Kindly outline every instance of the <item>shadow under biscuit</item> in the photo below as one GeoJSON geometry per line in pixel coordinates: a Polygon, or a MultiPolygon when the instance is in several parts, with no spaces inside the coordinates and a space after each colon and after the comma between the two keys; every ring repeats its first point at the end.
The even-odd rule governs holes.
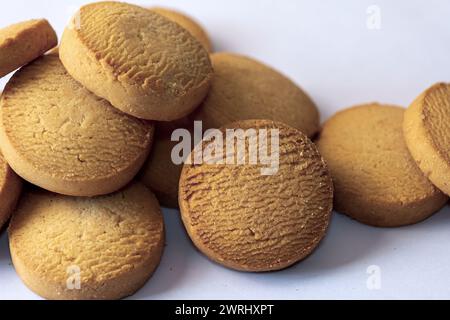
{"type": "MultiPolygon", "coordinates": [[[[382,228],[365,225],[342,214],[335,213],[327,236],[322,242],[316,252],[316,254],[290,270],[286,270],[289,275],[295,272],[302,276],[315,276],[319,277],[325,273],[330,272],[335,272],[337,268],[340,268],[367,261],[367,267],[373,263],[378,263],[372,259],[379,259],[377,252],[391,249],[396,250],[396,243],[403,245],[397,240],[402,238],[401,233],[416,233],[421,230],[429,234],[431,228],[441,229],[450,228],[450,206],[445,206],[439,212],[418,224],[394,228],[382,228]]],[[[365,269],[360,272],[364,273],[365,269]]]]}
{"type": "Polygon", "coordinates": [[[319,247],[315,256],[305,261],[304,265],[299,265],[296,272],[303,275],[313,276],[317,274],[317,276],[324,272],[332,272],[337,269],[362,260],[369,255],[380,249],[383,245],[382,229],[364,225],[344,215],[334,212],[332,222],[328,234],[319,247]]]}
{"type": "MultiPolygon", "coordinates": [[[[281,285],[285,282],[298,281],[299,291],[302,287],[302,279],[308,280],[308,286],[312,285],[309,281],[315,278],[322,278],[332,274],[336,274],[337,269],[346,268],[350,271],[353,266],[363,266],[359,276],[363,277],[367,274],[365,268],[373,264],[382,263],[381,252],[388,250],[396,251],[398,247],[404,247],[409,245],[401,241],[402,238],[409,239],[412,235],[416,236],[418,232],[423,232],[423,237],[427,234],[445,233],[450,227],[450,206],[446,205],[443,209],[423,222],[418,224],[396,228],[381,228],[364,225],[342,214],[334,213],[328,234],[312,256],[288,269],[273,274],[252,274],[249,278],[256,282],[265,284],[268,288],[281,285]]],[[[322,285],[327,287],[327,282],[323,281],[322,285]]]]}
{"type": "Polygon", "coordinates": [[[420,223],[414,225],[402,227],[400,230],[407,229],[416,230],[420,230],[422,229],[427,232],[430,232],[430,228],[438,230],[443,229],[450,230],[450,207],[448,202],[443,208],[432,216],[428,218],[420,223]]]}
{"type": "MultiPolygon", "coordinates": [[[[332,219],[327,235],[322,241],[314,253],[301,262],[296,264],[291,267],[274,273],[250,274],[249,279],[255,282],[264,283],[268,288],[283,285],[282,283],[291,284],[293,280],[297,282],[300,289],[304,280],[311,283],[312,279],[326,276],[332,273],[336,273],[337,269],[361,262],[378,250],[382,250],[385,243],[383,237],[383,229],[367,226],[362,224],[343,215],[333,212],[332,219]]],[[[365,268],[361,272],[365,274],[365,268]]],[[[326,281],[322,285],[327,286],[326,281]]]]}
{"type": "Polygon", "coordinates": [[[0,232],[0,264],[4,264],[8,263],[12,264],[10,255],[7,232],[6,231],[7,227],[4,227],[0,232]]]}
{"type": "Polygon", "coordinates": [[[179,283],[183,281],[183,278],[188,276],[187,273],[189,269],[190,262],[197,258],[194,247],[191,243],[182,224],[181,217],[178,210],[163,208],[163,212],[166,229],[166,240],[164,253],[159,267],[151,279],[143,288],[129,299],[152,299],[154,295],[159,295],[180,288],[179,283]]]}

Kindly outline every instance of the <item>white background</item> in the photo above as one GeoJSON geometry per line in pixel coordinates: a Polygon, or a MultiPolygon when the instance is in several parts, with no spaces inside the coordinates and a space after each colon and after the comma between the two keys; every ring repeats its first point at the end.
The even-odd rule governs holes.
{"type": "MultiPolygon", "coordinates": [[[[376,101],[406,106],[423,90],[436,81],[450,81],[450,0],[432,1],[328,0],[324,1],[226,0],[211,1],[205,0],[175,1],[139,1],[135,3],[151,5],[158,4],[180,9],[194,16],[208,29],[217,51],[232,51],[255,57],[281,70],[308,91],[319,106],[324,120],[340,109],[359,103],[376,101]],[[377,5],[381,11],[381,30],[372,30],[367,27],[367,7],[377,5]]],[[[311,299],[450,298],[450,211],[446,208],[420,225],[395,229],[378,229],[362,225],[338,214],[334,216],[329,234],[316,252],[305,261],[285,271],[268,274],[247,274],[228,270],[209,261],[196,251],[187,238],[176,211],[165,210],[167,229],[167,247],[160,267],[146,286],[133,297],[139,299],[311,299]],[[372,265],[379,266],[381,271],[381,290],[368,290],[366,283],[368,277],[367,268],[372,265]]],[[[36,0],[1,1],[0,26],[27,19],[45,17],[51,22],[60,34],[69,18],[79,5],[90,1],[36,0]]],[[[0,239],[0,299],[33,299],[38,298],[23,285],[12,268],[7,243],[7,237],[4,232],[0,239]]]]}

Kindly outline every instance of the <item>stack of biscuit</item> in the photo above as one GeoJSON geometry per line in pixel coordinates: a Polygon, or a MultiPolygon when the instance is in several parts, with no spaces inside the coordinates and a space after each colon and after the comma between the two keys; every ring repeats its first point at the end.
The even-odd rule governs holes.
{"type": "MultiPolygon", "coordinates": [[[[440,209],[448,200],[450,167],[447,124],[450,119],[450,85],[440,83],[423,93],[406,112],[400,107],[373,103],[348,109],[335,115],[320,129],[319,111],[309,96],[286,76],[256,60],[233,53],[215,53],[208,35],[198,23],[184,14],[164,8],[146,8],[119,2],[100,2],[82,6],[65,30],[58,48],[56,34],[46,20],[35,20],[17,24],[0,30],[0,77],[20,68],[5,87],[0,102],[0,227],[10,219],[8,231],[12,260],[17,273],[31,290],[47,299],[118,299],[131,295],[144,285],[159,265],[165,244],[165,228],[160,206],[180,208],[182,221],[194,245],[212,260],[231,269],[252,272],[281,270],[303,260],[315,250],[327,232],[333,208],[363,223],[381,227],[401,226],[419,222],[440,209]],[[202,130],[216,129],[224,134],[229,130],[277,130],[278,169],[272,175],[262,175],[260,164],[230,165],[223,162],[174,164],[172,151],[177,142],[172,140],[172,134],[177,128],[193,133],[196,121],[202,122],[202,130]]],[[[201,143],[218,151],[224,145],[205,137],[201,143]]],[[[250,154],[252,145],[244,142],[245,152],[250,154]]]]}

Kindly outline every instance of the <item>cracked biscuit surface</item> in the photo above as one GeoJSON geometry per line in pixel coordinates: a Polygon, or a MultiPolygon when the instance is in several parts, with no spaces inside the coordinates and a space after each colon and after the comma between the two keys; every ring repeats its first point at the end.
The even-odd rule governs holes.
{"type": "Polygon", "coordinates": [[[158,7],[154,7],[149,9],[175,22],[188,31],[203,45],[208,52],[213,52],[212,44],[208,35],[208,34],[200,24],[192,18],[182,13],[175,10],[164,8],[158,7]]]}
{"type": "Polygon", "coordinates": [[[373,103],[350,108],[339,112],[326,122],[321,133],[317,144],[322,155],[327,162],[334,182],[335,190],[335,209],[363,223],[380,227],[395,227],[417,223],[425,219],[444,206],[448,199],[445,195],[435,188],[420,170],[409,153],[403,136],[402,127],[405,109],[400,107],[373,103]]]}
{"type": "MultiPolygon", "coordinates": [[[[186,164],[183,168],[180,182],[179,200],[183,222],[190,237],[199,250],[218,263],[235,270],[258,272],[279,270],[290,266],[306,257],[314,250],[325,235],[329,224],[332,208],[333,190],[332,181],[326,166],[315,145],[300,131],[277,122],[262,120],[250,120],[234,123],[220,130],[223,134],[226,129],[242,129],[269,130],[266,135],[271,136],[271,130],[279,130],[279,170],[272,175],[261,175],[261,169],[265,165],[257,164],[234,165],[226,164],[186,164]]],[[[247,140],[245,154],[249,154],[250,146],[247,140]]],[[[207,149],[216,142],[205,143],[204,149],[207,149]]]]}
{"type": "MultiPolygon", "coordinates": [[[[214,53],[211,57],[215,71],[212,87],[207,97],[200,107],[180,123],[174,123],[171,127],[176,128],[180,127],[192,130],[194,121],[202,121],[203,130],[218,128],[235,121],[251,119],[266,119],[283,122],[301,131],[311,137],[319,131],[319,113],[315,105],[307,95],[291,81],[276,71],[252,59],[229,53],[214,53]]],[[[176,143],[170,141],[171,133],[157,135],[155,142],[155,146],[143,170],[143,182],[157,193],[158,198],[165,205],[172,207],[178,207],[178,185],[172,184],[180,179],[181,167],[171,163],[171,152],[176,143]]],[[[169,124],[164,126],[170,128],[169,124]]]]}
{"type": "Polygon", "coordinates": [[[118,299],[131,295],[145,284],[159,264],[164,246],[164,223],[158,202],[150,190],[138,182],[118,192],[110,195],[93,198],[82,198],[63,196],[40,190],[30,190],[24,194],[13,217],[8,231],[12,259],[16,271],[27,286],[42,297],[50,299],[118,299]]]}
{"type": "Polygon", "coordinates": [[[97,95],[106,99],[114,106],[124,112],[140,118],[151,120],[168,121],[179,119],[193,111],[207,94],[213,74],[208,52],[189,32],[174,22],[148,9],[124,3],[106,1],[83,6],[75,16],[63,35],[59,51],[62,62],[70,74],[85,87],[97,95]]]}
{"type": "Polygon", "coordinates": [[[31,20],[19,23],[0,29],[0,78],[37,58],[57,45],[57,35],[46,19],[40,19],[38,20],[31,20]]]}
{"type": "Polygon", "coordinates": [[[416,99],[407,110],[405,114],[405,118],[403,127],[405,139],[410,152],[419,167],[431,181],[435,185],[446,194],[450,196],[450,83],[438,83],[429,88],[416,99]]]}
{"type": "Polygon", "coordinates": [[[301,131],[309,137],[313,137],[319,130],[320,122],[319,111],[309,96],[292,81],[277,71],[251,58],[231,53],[213,53],[211,57],[215,73],[210,92],[202,104],[189,118],[193,120],[202,120],[204,129],[219,128],[229,123],[236,121],[254,119],[266,119],[283,122],[301,131]]]}
{"type": "Polygon", "coordinates": [[[112,107],[107,101],[97,97],[85,89],[69,76],[56,55],[51,54],[42,57],[16,73],[6,87],[0,102],[0,146],[5,158],[16,173],[26,180],[47,190],[67,195],[82,196],[93,196],[114,192],[128,183],[140,169],[149,153],[153,137],[154,127],[152,123],[129,116],[112,107]]]}

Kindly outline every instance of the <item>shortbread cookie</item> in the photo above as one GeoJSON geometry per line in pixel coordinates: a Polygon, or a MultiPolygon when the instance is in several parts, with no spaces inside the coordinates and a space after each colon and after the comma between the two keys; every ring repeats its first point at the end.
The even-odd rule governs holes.
{"type": "Polygon", "coordinates": [[[417,98],[407,110],[405,114],[404,125],[404,134],[407,145],[412,156],[416,161],[419,167],[435,186],[450,196],[450,83],[438,83],[427,90],[417,98]]]}
{"type": "Polygon", "coordinates": [[[137,182],[119,192],[111,195],[93,198],[80,198],[63,196],[39,190],[30,191],[24,194],[12,219],[9,229],[9,236],[11,255],[16,271],[26,285],[36,293],[48,299],[118,299],[131,295],[145,284],[159,264],[164,246],[164,223],[158,202],[149,189],[137,182]]]}
{"type": "Polygon", "coordinates": [[[110,101],[112,105],[126,113],[149,120],[169,121],[181,118],[194,110],[207,94],[213,74],[208,52],[188,31],[166,18],[145,8],[118,2],[99,2],[83,6],[73,19],[70,26],[65,30],[59,50],[61,59],[68,72],[85,87],[97,95],[110,101]]]}
{"type": "Polygon", "coordinates": [[[335,209],[363,223],[380,227],[394,227],[413,224],[423,220],[441,208],[447,201],[447,197],[431,184],[418,168],[408,151],[403,137],[402,126],[405,109],[399,107],[387,105],[379,105],[374,103],[351,108],[340,112],[327,121],[318,141],[319,150],[327,162],[334,181],[335,191],[335,209]]]}
{"type": "Polygon", "coordinates": [[[178,208],[178,186],[182,168],[182,164],[175,164],[171,157],[173,148],[179,143],[177,142],[172,142],[171,137],[174,130],[184,127],[179,122],[175,123],[170,122],[156,124],[156,131],[154,143],[149,157],[142,170],[140,177],[142,182],[153,191],[162,205],[171,208],[178,208]]]}
{"type": "Polygon", "coordinates": [[[204,128],[218,128],[230,122],[251,119],[268,119],[285,123],[301,131],[311,138],[319,129],[319,113],[315,105],[305,92],[290,80],[278,72],[252,59],[234,54],[226,53],[216,53],[211,57],[215,71],[215,75],[211,89],[206,99],[191,118],[203,121],[204,128]]]}
{"type": "Polygon", "coordinates": [[[15,206],[20,194],[22,184],[21,180],[13,171],[6,162],[0,153],[0,232],[5,223],[9,218],[15,206]]]}
{"type": "MultiPolygon", "coordinates": [[[[220,164],[220,156],[215,162],[194,165],[186,164],[181,174],[179,199],[183,222],[190,237],[199,250],[215,261],[229,268],[245,271],[261,272],[283,269],[307,257],[317,246],[326,233],[332,208],[333,190],[331,177],[315,145],[300,131],[280,123],[264,120],[247,120],[228,125],[220,131],[224,134],[226,129],[243,129],[248,134],[252,128],[260,135],[265,128],[269,141],[276,136],[272,130],[279,130],[279,168],[270,175],[263,175],[261,168],[268,168],[260,162],[256,164],[220,164]]],[[[204,152],[213,146],[226,151],[226,144],[204,140],[204,152]]],[[[248,138],[245,150],[241,155],[251,159],[250,147],[255,147],[248,138]]],[[[266,139],[261,139],[260,147],[252,150],[266,152],[266,139]]],[[[276,145],[269,142],[269,153],[277,154],[276,145]]],[[[232,155],[238,154],[238,142],[232,155]]]]}
{"type": "MultiPolygon", "coordinates": [[[[202,121],[203,129],[219,128],[231,122],[249,119],[267,119],[284,122],[302,131],[309,136],[313,136],[319,129],[319,112],[309,97],[291,81],[276,71],[251,59],[228,53],[217,53],[212,55],[215,76],[209,95],[201,106],[192,115],[188,116],[188,121],[184,120],[187,124],[184,128],[192,128],[194,120],[202,121]]],[[[172,131],[166,134],[157,136],[152,154],[143,171],[143,180],[145,184],[155,191],[160,201],[165,205],[171,207],[177,206],[178,186],[172,184],[179,179],[181,168],[169,162],[172,149],[176,144],[170,141],[172,131]]]]}
{"type": "Polygon", "coordinates": [[[26,180],[47,190],[67,195],[84,196],[93,196],[114,192],[128,183],[138,172],[148,156],[153,138],[154,127],[152,123],[129,116],[112,107],[107,101],[97,97],[85,89],[69,76],[56,55],[46,55],[16,73],[6,87],[1,100],[0,146],[5,158],[16,173],[26,180]]]}
{"type": "Polygon", "coordinates": [[[32,20],[15,24],[0,30],[0,78],[20,67],[32,61],[57,45],[57,35],[46,19],[41,19],[39,20],[32,20]]]}
{"type": "Polygon", "coordinates": [[[151,8],[151,10],[169,19],[174,22],[175,22],[188,31],[203,45],[208,52],[212,52],[213,48],[208,34],[200,24],[191,17],[187,16],[187,15],[177,11],[165,8],[157,7],[151,8]]]}

